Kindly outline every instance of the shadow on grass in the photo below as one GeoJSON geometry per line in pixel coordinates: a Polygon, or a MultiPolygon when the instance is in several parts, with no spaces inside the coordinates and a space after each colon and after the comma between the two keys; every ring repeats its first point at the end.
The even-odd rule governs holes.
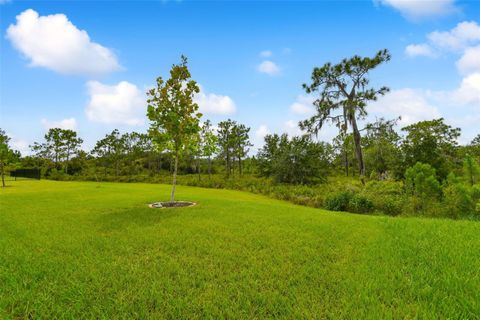
{"type": "Polygon", "coordinates": [[[100,231],[104,232],[121,230],[132,226],[145,227],[151,226],[162,222],[162,221],[179,215],[183,211],[179,208],[165,210],[145,207],[146,208],[135,208],[111,212],[103,214],[98,217],[98,221],[100,231]]]}

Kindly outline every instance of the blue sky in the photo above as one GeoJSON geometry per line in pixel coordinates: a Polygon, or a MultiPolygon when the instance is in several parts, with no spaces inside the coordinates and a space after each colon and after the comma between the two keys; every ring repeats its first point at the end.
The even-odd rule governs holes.
{"type": "MultiPolygon", "coordinates": [[[[0,0],[0,126],[13,137],[13,146],[25,153],[29,144],[40,140],[48,128],[56,126],[75,129],[85,141],[85,148],[91,148],[96,140],[115,128],[125,131],[145,131],[149,124],[145,116],[144,93],[158,75],[167,76],[170,66],[178,61],[181,54],[187,55],[193,77],[202,86],[202,94],[196,97],[206,117],[215,122],[231,118],[251,126],[251,138],[258,147],[267,132],[301,133],[295,124],[310,115],[312,98],[304,94],[300,85],[308,81],[313,67],[354,55],[371,55],[385,47],[392,52],[392,60],[371,73],[372,84],[391,87],[391,93],[370,106],[370,118],[402,116],[401,125],[443,116],[449,124],[463,128],[461,142],[467,142],[480,132],[480,5],[477,1],[436,0],[296,1],[230,1],[226,2],[174,1],[11,1],[0,0]]],[[[335,127],[327,128],[319,135],[327,141],[335,135],[335,127]]]]}

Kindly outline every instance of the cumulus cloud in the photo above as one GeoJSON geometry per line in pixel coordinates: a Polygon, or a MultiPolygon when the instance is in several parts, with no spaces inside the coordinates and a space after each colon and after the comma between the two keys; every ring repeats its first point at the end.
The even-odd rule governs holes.
{"type": "Polygon", "coordinates": [[[376,114],[391,118],[401,116],[400,125],[408,125],[416,122],[441,117],[439,110],[428,102],[425,92],[408,88],[405,89],[393,90],[381,97],[377,101],[370,103],[370,111],[376,114]]]}
{"type": "Polygon", "coordinates": [[[306,115],[314,113],[315,110],[313,104],[314,98],[309,96],[302,95],[298,95],[294,103],[290,105],[290,109],[293,113],[301,115],[306,115]]]}
{"type": "Polygon", "coordinates": [[[473,64],[478,63],[477,52],[475,48],[480,42],[480,25],[474,21],[465,21],[458,23],[455,27],[448,31],[433,31],[426,36],[427,42],[420,44],[411,44],[406,47],[405,51],[408,56],[425,56],[434,57],[441,53],[455,52],[465,55],[464,62],[467,66],[473,64]]]}
{"type": "Polygon", "coordinates": [[[13,150],[19,151],[20,152],[22,156],[28,155],[32,154],[29,146],[29,142],[25,140],[15,136],[15,135],[9,133],[7,134],[11,139],[9,143],[9,144],[13,150]]]}
{"type": "Polygon", "coordinates": [[[266,60],[262,62],[257,66],[257,71],[261,73],[264,73],[272,76],[277,75],[279,75],[281,70],[280,69],[277,64],[269,60],[266,60]]]}
{"type": "Polygon", "coordinates": [[[97,43],[92,42],[87,32],[79,29],[69,21],[66,15],[60,14],[41,16],[34,10],[29,9],[16,16],[16,23],[9,26],[7,30],[6,36],[15,48],[19,51],[30,61],[30,65],[34,67],[43,67],[64,74],[74,74],[95,75],[107,73],[117,70],[121,68],[114,53],[109,49],[97,43]]]}
{"type": "Polygon", "coordinates": [[[51,121],[46,119],[42,119],[41,122],[46,130],[53,128],[57,128],[73,130],[77,130],[78,126],[77,122],[75,118],[71,117],[72,118],[68,118],[58,121],[51,121]]]}
{"type": "Polygon", "coordinates": [[[260,125],[257,130],[256,129],[255,135],[258,140],[263,140],[263,139],[266,135],[270,134],[270,131],[266,125],[260,125]]]}
{"type": "Polygon", "coordinates": [[[430,42],[437,47],[449,50],[462,50],[471,45],[475,43],[480,41],[480,26],[474,21],[465,21],[457,24],[458,25],[449,31],[435,31],[430,33],[427,37],[430,42]]]}
{"type": "Polygon", "coordinates": [[[119,124],[135,126],[142,125],[144,122],[146,110],[146,98],[144,93],[133,84],[126,81],[122,81],[115,85],[109,85],[103,84],[97,81],[88,81],[87,87],[89,98],[86,108],[86,113],[87,117],[90,121],[109,124],[119,124]]]}
{"type": "Polygon", "coordinates": [[[464,75],[467,75],[472,73],[476,73],[480,72],[480,45],[474,47],[466,48],[461,58],[457,62],[457,67],[460,73],[464,75]]]}
{"type": "Polygon", "coordinates": [[[468,105],[473,105],[479,107],[480,112],[480,72],[478,73],[474,73],[469,75],[463,79],[461,84],[459,88],[451,93],[451,99],[453,104],[468,105]]]}
{"type": "Polygon", "coordinates": [[[300,136],[304,134],[306,133],[299,128],[298,124],[298,121],[290,120],[289,120],[284,123],[284,131],[290,136],[300,136]]]}
{"type": "Polygon", "coordinates": [[[263,57],[267,58],[272,56],[273,55],[272,51],[268,50],[265,50],[260,52],[260,56],[263,57]]]}
{"type": "Polygon", "coordinates": [[[405,18],[412,20],[421,20],[421,19],[437,17],[448,15],[460,11],[455,5],[453,0],[383,0],[374,0],[375,3],[391,7],[400,12],[405,18]]]}
{"type": "Polygon", "coordinates": [[[412,57],[421,56],[431,57],[435,57],[436,55],[431,47],[427,44],[411,44],[406,47],[405,52],[408,56],[412,57]]]}
{"type": "Polygon", "coordinates": [[[202,86],[200,86],[200,93],[196,94],[194,98],[194,102],[196,102],[199,106],[200,112],[204,113],[213,114],[233,114],[236,110],[236,106],[233,100],[229,96],[219,95],[212,93],[205,93],[202,86]]]}
{"type": "Polygon", "coordinates": [[[413,46],[429,48],[435,51],[434,54],[442,52],[460,54],[460,57],[456,63],[458,71],[463,78],[458,88],[448,91],[432,92],[431,96],[435,98],[439,104],[449,104],[457,106],[462,106],[480,103],[480,26],[477,22],[471,21],[465,21],[457,24],[453,29],[446,31],[435,31],[427,35],[428,43],[420,45],[411,45],[406,48],[407,53],[413,46]]]}

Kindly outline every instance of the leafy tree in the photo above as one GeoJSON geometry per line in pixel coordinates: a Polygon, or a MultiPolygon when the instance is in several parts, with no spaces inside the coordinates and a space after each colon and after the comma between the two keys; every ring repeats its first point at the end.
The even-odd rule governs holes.
{"type": "Polygon", "coordinates": [[[92,151],[92,154],[96,154],[99,158],[103,160],[105,171],[105,175],[109,163],[114,167],[115,176],[119,176],[120,166],[120,162],[123,157],[125,153],[126,148],[125,144],[125,140],[120,133],[118,129],[114,129],[111,133],[106,135],[103,139],[99,140],[92,151]]]}
{"type": "Polygon", "coordinates": [[[349,59],[342,60],[339,64],[333,65],[329,63],[324,64],[321,68],[315,67],[311,75],[312,82],[310,85],[304,84],[303,87],[308,94],[318,92],[319,96],[313,103],[316,108],[316,114],[312,117],[304,121],[300,122],[300,127],[312,134],[317,134],[327,121],[333,122],[338,127],[341,132],[346,133],[350,124],[352,130],[356,156],[358,162],[359,172],[362,178],[365,174],[365,167],[362,150],[361,141],[361,137],[357,122],[358,119],[363,119],[367,114],[366,106],[369,101],[376,100],[379,95],[384,95],[389,89],[383,86],[379,90],[369,87],[368,73],[379,65],[390,60],[390,53],[386,49],[378,52],[373,58],[356,56],[349,59]]]}
{"type": "Polygon", "coordinates": [[[258,157],[260,164],[260,173],[265,176],[272,176],[276,182],[287,183],[309,184],[324,181],[328,170],[331,151],[330,147],[324,143],[313,142],[310,136],[293,137],[290,141],[286,134],[280,135],[274,134],[265,136],[265,146],[259,152],[258,157]]]}
{"type": "Polygon", "coordinates": [[[65,173],[68,173],[68,168],[69,162],[72,156],[76,154],[80,151],[81,144],[83,143],[83,139],[82,139],[78,137],[76,132],[72,130],[63,130],[62,138],[63,142],[63,151],[65,158],[65,173]]]}
{"type": "Polygon", "coordinates": [[[456,219],[465,216],[475,215],[476,200],[478,202],[479,196],[476,192],[476,188],[469,184],[465,183],[452,172],[450,172],[443,189],[444,199],[443,203],[444,211],[444,215],[456,219]]]}
{"type": "Polygon", "coordinates": [[[413,195],[425,200],[433,198],[438,199],[441,194],[441,187],[439,182],[436,177],[436,171],[433,167],[428,164],[417,162],[414,166],[407,169],[405,174],[406,182],[406,189],[408,194],[413,195]]]}
{"type": "Polygon", "coordinates": [[[132,132],[123,134],[121,138],[125,149],[125,159],[128,164],[131,173],[137,174],[143,165],[144,161],[147,159],[149,154],[152,150],[152,145],[151,140],[148,135],[143,133],[132,132]]]}
{"type": "Polygon", "coordinates": [[[279,150],[287,144],[288,144],[288,135],[286,134],[281,135],[275,134],[269,134],[264,137],[265,143],[258,153],[258,160],[259,174],[263,176],[269,177],[274,175],[275,166],[274,163],[279,152],[279,150]]]}
{"type": "Polygon", "coordinates": [[[52,128],[44,135],[45,142],[41,143],[35,142],[31,149],[35,152],[38,157],[49,159],[53,161],[57,168],[61,162],[64,162],[64,169],[65,173],[68,173],[68,163],[71,157],[78,152],[83,141],[82,139],[78,137],[76,132],[70,129],[52,128]]]}
{"type": "Polygon", "coordinates": [[[149,135],[153,138],[153,142],[162,146],[168,149],[173,153],[174,159],[174,166],[171,197],[169,202],[174,202],[175,189],[176,183],[179,157],[184,152],[196,141],[200,130],[199,122],[202,114],[198,112],[198,105],[193,101],[194,95],[200,91],[197,83],[193,80],[187,66],[187,58],[182,55],[180,64],[173,65],[170,71],[170,79],[165,81],[162,77],[157,77],[157,87],[152,89],[147,92],[148,97],[147,101],[148,105],[148,110],[147,115],[150,121],[149,135]]]}
{"type": "Polygon", "coordinates": [[[479,134],[471,141],[470,145],[480,146],[480,134],[479,134]]]}
{"type": "Polygon", "coordinates": [[[5,167],[17,161],[20,157],[19,152],[11,149],[9,145],[10,139],[6,134],[4,130],[0,129],[0,171],[2,182],[2,187],[5,187],[5,167]]]}
{"type": "Polygon", "coordinates": [[[365,128],[366,132],[363,142],[365,153],[365,159],[366,167],[373,172],[380,175],[381,177],[385,177],[389,171],[393,171],[398,176],[402,176],[400,171],[402,155],[399,147],[399,143],[401,139],[398,133],[394,129],[399,119],[387,120],[380,118],[374,122],[367,124],[365,128]]]}
{"type": "Polygon", "coordinates": [[[342,131],[333,139],[333,147],[337,154],[338,154],[337,161],[342,162],[346,176],[349,176],[349,170],[351,166],[355,165],[355,161],[356,161],[354,153],[355,148],[354,147],[353,138],[353,134],[348,134],[342,131]]]}
{"type": "Polygon", "coordinates": [[[406,166],[411,166],[418,162],[430,164],[435,169],[441,179],[445,179],[455,164],[457,158],[456,153],[458,144],[457,140],[460,135],[460,128],[454,128],[449,125],[445,124],[443,118],[426,121],[421,121],[401,129],[408,134],[403,141],[402,148],[405,155],[406,166]]]}
{"type": "Polygon", "coordinates": [[[227,177],[231,175],[232,169],[232,165],[234,154],[233,150],[235,146],[235,137],[233,136],[233,132],[236,122],[233,121],[229,119],[218,124],[218,132],[217,132],[219,152],[220,152],[219,156],[223,158],[225,162],[225,168],[227,177]]]}
{"type": "Polygon", "coordinates": [[[211,179],[212,157],[219,150],[217,145],[218,139],[213,130],[211,126],[211,122],[208,120],[203,123],[202,128],[200,134],[200,148],[202,156],[207,157],[208,163],[208,174],[211,179]]]}
{"type": "Polygon", "coordinates": [[[469,152],[473,156],[480,160],[480,134],[478,134],[470,143],[468,146],[469,152]]]}
{"type": "Polygon", "coordinates": [[[242,159],[245,158],[251,145],[249,138],[249,134],[250,128],[229,119],[218,124],[218,142],[217,142],[220,152],[220,156],[224,159],[227,177],[228,176],[235,171],[235,161],[237,161],[239,174],[240,176],[242,173],[242,159]]]}
{"type": "Polygon", "coordinates": [[[242,175],[242,159],[246,157],[250,146],[252,146],[249,140],[249,134],[250,128],[242,124],[235,123],[232,131],[233,143],[233,153],[237,160],[238,164],[239,175],[242,175]]]}
{"type": "Polygon", "coordinates": [[[480,167],[473,157],[467,155],[463,163],[463,172],[465,177],[468,182],[472,186],[480,181],[480,167]]]}

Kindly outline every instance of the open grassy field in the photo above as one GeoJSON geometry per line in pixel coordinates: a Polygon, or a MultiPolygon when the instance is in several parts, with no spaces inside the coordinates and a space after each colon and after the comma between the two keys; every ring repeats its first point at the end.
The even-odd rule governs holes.
{"type": "Polygon", "coordinates": [[[52,319],[57,318],[133,319],[258,318],[403,319],[480,319],[480,223],[469,221],[436,220],[357,215],[324,211],[236,191],[178,187],[178,199],[198,201],[198,206],[178,209],[149,209],[146,203],[168,199],[169,185],[34,181],[18,181],[0,191],[0,318],[52,319]]]}

